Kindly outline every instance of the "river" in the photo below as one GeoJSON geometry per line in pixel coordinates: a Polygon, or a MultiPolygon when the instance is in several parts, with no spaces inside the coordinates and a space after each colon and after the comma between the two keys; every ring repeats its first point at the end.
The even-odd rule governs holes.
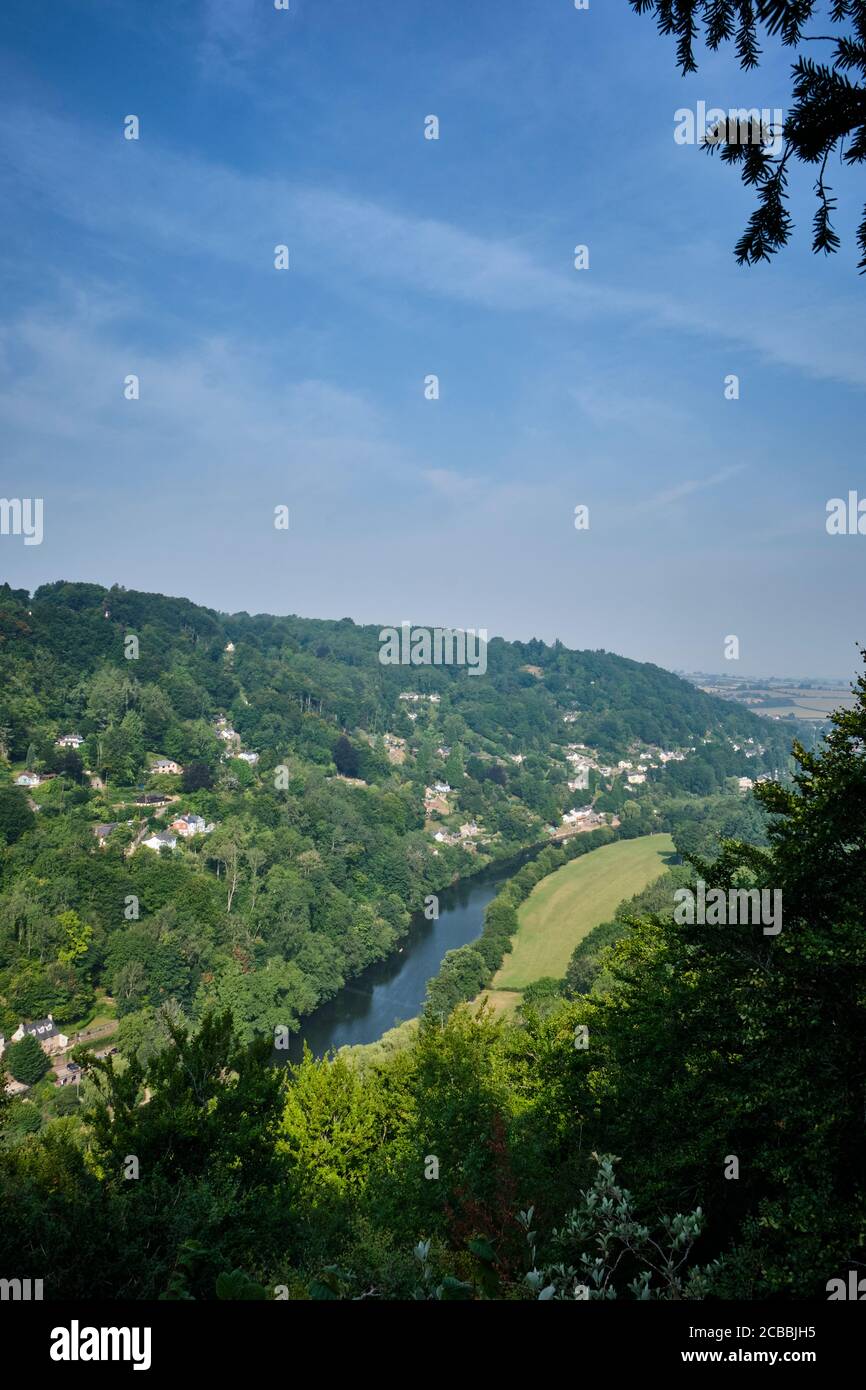
{"type": "Polygon", "coordinates": [[[495,864],[439,892],[439,920],[428,921],[421,910],[413,915],[409,930],[396,951],[381,962],[374,963],[344,987],[336,996],[302,1020],[300,1032],[291,1037],[287,1060],[299,1060],[305,1041],[317,1058],[341,1046],[374,1042],[397,1023],[418,1016],[425,998],[427,981],[437,973],[446,952],[474,941],[482,932],[484,910],[504,881],[544,847],[539,846],[495,864]]]}

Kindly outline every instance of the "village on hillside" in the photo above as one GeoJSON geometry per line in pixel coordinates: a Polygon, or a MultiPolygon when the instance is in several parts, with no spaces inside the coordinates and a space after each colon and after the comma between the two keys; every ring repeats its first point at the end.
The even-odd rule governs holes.
{"type": "MultiPolygon", "coordinates": [[[[408,690],[397,694],[391,728],[374,734],[360,729],[344,730],[340,741],[356,748],[366,746],[374,761],[366,778],[355,755],[343,765],[334,751],[336,771],[321,770],[325,781],[346,784],[358,795],[369,796],[384,772],[417,797],[424,831],[433,857],[443,855],[454,878],[509,852],[509,842],[560,842],[605,826],[616,829],[632,803],[651,796],[651,781],[669,765],[683,763],[696,747],[663,747],[632,740],[624,757],[606,760],[587,743],[566,740],[581,716],[573,707],[560,716],[568,733],[540,756],[538,749],[512,738],[510,750],[463,729],[459,746],[444,734],[439,693],[408,690]],[[556,808],[555,818],[533,811],[518,786],[534,777],[544,793],[539,805],[556,808]],[[464,773],[464,759],[472,766],[471,776],[464,773]]],[[[31,812],[39,816],[45,806],[61,812],[75,786],[67,774],[74,763],[79,783],[87,788],[94,854],[113,849],[123,855],[193,856],[209,872],[206,840],[220,829],[214,798],[201,790],[216,778],[222,791],[251,787],[273,772],[262,770],[259,752],[248,748],[226,713],[211,716],[211,770],[202,782],[198,765],[157,749],[144,758],[140,779],[131,785],[118,784],[105,776],[97,736],[67,727],[52,737],[57,759],[28,755],[27,764],[9,767],[9,780],[25,794],[31,812]]],[[[118,1025],[112,1000],[100,997],[94,1016],[65,1029],[52,1015],[20,1021],[10,1037],[0,1037],[0,1054],[31,1038],[49,1061],[49,1075],[57,1088],[79,1081],[80,1070],[69,1054],[80,1041],[101,1045],[100,1057],[113,1050],[109,1042],[118,1025]]],[[[731,747],[748,759],[763,753],[762,746],[751,739],[731,747]]],[[[739,777],[731,780],[742,795],[762,778],[739,777]]],[[[26,1081],[8,1079],[7,1092],[18,1096],[30,1089],[26,1081]]],[[[234,643],[225,648],[225,661],[233,661],[234,643]]],[[[529,672],[541,680],[541,668],[529,672]]]]}

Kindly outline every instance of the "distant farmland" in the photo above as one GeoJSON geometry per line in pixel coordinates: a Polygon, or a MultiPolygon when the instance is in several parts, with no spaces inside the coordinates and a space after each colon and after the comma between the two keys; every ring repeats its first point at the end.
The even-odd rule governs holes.
{"type": "Polygon", "coordinates": [[[855,698],[849,686],[840,683],[823,686],[773,680],[753,682],[744,678],[715,678],[709,679],[695,679],[697,689],[733,703],[745,705],[751,712],[772,719],[790,718],[815,722],[826,722],[834,710],[852,708],[855,698]]]}
{"type": "Polygon", "coordinates": [[[759,706],[750,706],[753,712],[769,717],[785,717],[792,714],[796,718],[816,721],[828,719],[833,710],[840,708],[851,708],[855,699],[850,692],[842,690],[805,690],[792,687],[775,689],[765,696],[765,703],[759,706]]]}

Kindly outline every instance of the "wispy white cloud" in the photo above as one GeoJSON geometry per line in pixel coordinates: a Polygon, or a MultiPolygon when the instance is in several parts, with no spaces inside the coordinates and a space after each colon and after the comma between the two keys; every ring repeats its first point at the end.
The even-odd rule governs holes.
{"type": "Polygon", "coordinates": [[[721,469],[705,477],[685,479],[654,495],[641,504],[643,509],[667,507],[695,494],[719,486],[743,471],[745,464],[736,464],[721,469]]]}
{"type": "Polygon", "coordinates": [[[584,417],[597,427],[604,430],[627,428],[643,437],[682,438],[684,432],[694,428],[695,420],[682,397],[662,398],[647,391],[639,392],[631,389],[626,396],[622,390],[622,380],[612,372],[596,373],[589,379],[583,380],[580,385],[570,388],[569,393],[584,417]]]}
{"type": "Polygon", "coordinates": [[[390,435],[381,414],[365,395],[315,378],[280,381],[268,356],[255,345],[212,336],[174,350],[147,348],[127,329],[120,304],[113,315],[104,302],[79,295],[77,303],[66,302],[57,310],[27,311],[0,329],[0,361],[4,362],[0,406],[7,448],[6,470],[43,479],[57,491],[109,487],[120,496],[134,494],[148,507],[170,485],[174,493],[208,506],[208,498],[241,482],[246,493],[281,500],[287,491],[323,496],[338,488],[351,493],[362,473],[366,482],[404,477],[412,461],[390,435]],[[130,373],[139,377],[139,400],[124,399],[124,380],[130,373]]]}
{"type": "Polygon", "coordinates": [[[255,0],[201,0],[200,20],[201,36],[198,53],[200,69],[204,77],[210,81],[245,86],[250,80],[250,66],[263,41],[263,6],[255,0]]]}
{"type": "Polygon", "coordinates": [[[363,281],[498,312],[542,314],[577,324],[598,321],[697,335],[715,344],[734,344],[806,375],[866,385],[866,331],[851,306],[811,299],[808,326],[803,321],[803,305],[782,306],[772,321],[763,322],[750,310],[748,286],[737,294],[716,295],[712,287],[647,289],[640,285],[606,281],[594,271],[574,272],[566,248],[556,266],[527,250],[520,239],[481,235],[443,220],[411,214],[353,194],[296,184],[284,177],[248,173],[162,148],[146,128],[140,142],[124,142],[117,132],[93,134],[37,112],[17,110],[0,121],[0,145],[12,174],[10,190],[50,205],[122,256],[132,235],[136,245],[192,257],[209,256],[248,268],[269,268],[275,243],[290,244],[295,275],[325,279],[331,292],[363,281]]]}

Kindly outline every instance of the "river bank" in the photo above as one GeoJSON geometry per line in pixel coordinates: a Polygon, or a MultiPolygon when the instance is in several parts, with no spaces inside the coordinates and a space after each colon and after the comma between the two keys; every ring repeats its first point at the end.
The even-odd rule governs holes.
{"type": "Polygon", "coordinates": [[[343,1046],[374,1042],[398,1023],[418,1016],[424,1002],[428,980],[436,975],[446,952],[473,942],[482,932],[485,908],[506,881],[548,845],[545,841],[504,860],[494,861],[475,874],[462,879],[439,892],[439,920],[428,921],[422,910],[413,914],[409,929],[397,949],[382,961],[376,962],[347,984],[335,996],[302,1020],[300,1031],[292,1036],[285,1057],[290,1061],[300,1060],[305,1042],[316,1057],[343,1046]]]}

